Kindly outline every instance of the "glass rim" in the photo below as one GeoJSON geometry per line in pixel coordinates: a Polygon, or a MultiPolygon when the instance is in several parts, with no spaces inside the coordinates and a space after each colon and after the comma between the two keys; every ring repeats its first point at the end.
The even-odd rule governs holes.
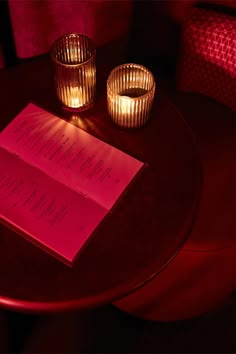
{"type": "Polygon", "coordinates": [[[154,76],[152,72],[147,68],[143,65],[135,63],[129,62],[131,63],[126,63],[119,65],[112,69],[107,79],[107,89],[113,94],[118,97],[127,99],[128,98],[133,100],[137,100],[144,97],[149,96],[155,88],[156,85],[154,76]],[[118,94],[120,93],[115,93],[113,89],[111,87],[109,83],[111,77],[114,73],[115,72],[121,68],[128,67],[129,65],[133,65],[135,67],[142,69],[148,73],[151,77],[152,81],[152,85],[150,89],[145,93],[137,97],[131,97],[118,94]]]}
{"type": "Polygon", "coordinates": [[[58,64],[62,66],[69,67],[77,67],[86,65],[88,62],[95,58],[96,52],[96,48],[94,43],[92,39],[89,37],[85,35],[80,33],[72,32],[73,33],[68,33],[61,36],[55,40],[51,46],[50,51],[50,57],[53,62],[58,64]],[[80,37],[87,38],[85,39],[89,41],[92,46],[92,54],[90,58],[80,63],[70,64],[68,64],[64,63],[57,59],[53,53],[53,51],[55,47],[61,40],[70,36],[73,37],[80,37]]]}

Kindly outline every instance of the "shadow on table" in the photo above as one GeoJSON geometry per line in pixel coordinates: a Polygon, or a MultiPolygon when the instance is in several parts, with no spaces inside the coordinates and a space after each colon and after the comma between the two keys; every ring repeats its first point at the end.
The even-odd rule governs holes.
{"type": "Polygon", "coordinates": [[[228,353],[236,353],[235,330],[236,304],[235,299],[216,312],[195,319],[171,323],[159,323],[147,322],[130,316],[121,312],[112,306],[106,306],[101,308],[80,313],[77,312],[44,316],[37,316],[16,314],[10,313],[10,323],[9,352],[14,353],[108,353],[228,353]]]}

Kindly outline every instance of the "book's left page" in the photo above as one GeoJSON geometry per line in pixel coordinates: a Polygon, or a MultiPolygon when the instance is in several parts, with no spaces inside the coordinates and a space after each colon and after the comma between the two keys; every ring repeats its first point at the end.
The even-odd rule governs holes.
{"type": "Polygon", "coordinates": [[[107,210],[88,198],[87,198],[48,176],[41,171],[26,163],[26,162],[2,148],[0,148],[0,219],[31,241],[52,254],[69,265],[71,265],[76,255],[94,230],[107,213],[107,210]]]}

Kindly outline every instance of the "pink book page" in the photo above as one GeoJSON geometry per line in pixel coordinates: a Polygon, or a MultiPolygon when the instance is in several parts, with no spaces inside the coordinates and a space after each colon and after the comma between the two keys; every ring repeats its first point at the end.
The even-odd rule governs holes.
{"type": "Polygon", "coordinates": [[[90,199],[85,197],[53,179],[2,148],[0,148],[0,218],[6,221],[28,236],[28,239],[41,245],[41,247],[56,255],[66,263],[71,264],[76,255],[87,240],[91,234],[107,213],[106,209],[90,199]]]}
{"type": "Polygon", "coordinates": [[[38,107],[31,103],[0,133],[0,145],[9,151],[18,155],[27,162],[33,166],[37,167],[55,179],[90,198],[108,210],[110,210],[116,201],[132,179],[142,167],[143,163],[106,143],[98,139],[69,123],[38,107]]]}

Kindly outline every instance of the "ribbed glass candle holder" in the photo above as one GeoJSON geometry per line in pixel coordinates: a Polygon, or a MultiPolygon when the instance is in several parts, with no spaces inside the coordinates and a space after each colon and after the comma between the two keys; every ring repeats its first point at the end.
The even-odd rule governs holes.
{"type": "Polygon", "coordinates": [[[141,65],[132,63],[128,63],[119,66],[113,69],[110,74],[107,81],[107,99],[108,111],[113,121],[121,127],[130,128],[140,127],[146,124],[149,118],[153,102],[155,91],[155,81],[152,73],[148,69],[141,65]]]}
{"type": "Polygon", "coordinates": [[[90,107],[93,103],[95,98],[96,84],[96,52],[95,47],[91,39],[81,34],[73,33],[71,34],[67,34],[57,39],[53,44],[50,53],[51,59],[53,63],[54,73],[54,79],[57,96],[64,108],[74,111],[78,111],[90,107]]]}

